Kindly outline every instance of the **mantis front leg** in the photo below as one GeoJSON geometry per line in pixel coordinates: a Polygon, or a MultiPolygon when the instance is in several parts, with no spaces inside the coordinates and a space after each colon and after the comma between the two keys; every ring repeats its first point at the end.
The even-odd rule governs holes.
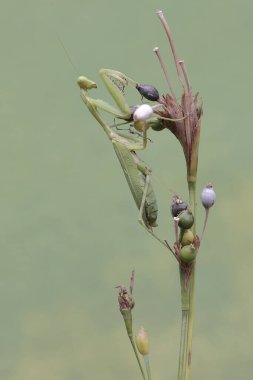
{"type": "MultiPolygon", "coordinates": [[[[83,101],[89,110],[103,128],[110,140],[117,140],[120,134],[113,131],[111,127],[105,122],[100,114],[99,110],[107,112],[113,115],[114,117],[123,118],[124,114],[102,100],[90,97],[88,90],[97,87],[96,83],[92,81],[87,78],[82,76],[78,78],[78,84],[80,88],[80,94],[83,101]]],[[[138,124],[139,128],[142,128],[143,135],[142,138],[142,144],[140,139],[136,139],[135,143],[131,144],[126,140],[124,142],[129,148],[129,150],[141,150],[146,148],[147,142],[147,130],[149,126],[148,122],[144,121],[138,124]]],[[[118,94],[121,99],[121,94],[118,89],[116,92],[116,86],[110,87],[112,91],[117,100],[116,94],[118,94]]]]}

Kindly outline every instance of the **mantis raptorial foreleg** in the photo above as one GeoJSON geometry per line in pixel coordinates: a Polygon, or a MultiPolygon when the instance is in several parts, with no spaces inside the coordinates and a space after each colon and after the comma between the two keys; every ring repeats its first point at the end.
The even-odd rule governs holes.
{"type": "MultiPolygon", "coordinates": [[[[158,100],[159,94],[155,87],[148,85],[141,85],[136,82],[122,73],[111,69],[101,69],[99,72],[100,76],[108,91],[118,107],[117,108],[100,99],[95,99],[89,98],[89,101],[95,112],[98,110],[106,112],[112,115],[116,118],[129,122],[133,122],[133,126],[138,132],[143,134],[143,145],[142,149],[145,149],[147,142],[147,131],[150,126],[152,129],[161,128],[159,117],[152,117],[155,110],[162,106],[157,104],[153,106],[145,105],[141,105],[149,109],[150,114],[146,119],[134,118],[137,109],[142,108],[137,106],[131,108],[127,103],[124,95],[125,91],[125,87],[129,84],[136,88],[140,93],[143,96],[147,99],[153,101],[158,100]],[[148,122],[146,120],[149,119],[148,122]]],[[[87,90],[97,87],[95,82],[89,80],[85,77],[78,77],[78,83],[81,89],[81,96],[86,104],[88,102],[83,98],[88,97],[87,90]],[[89,86],[86,85],[88,81],[89,86]]]]}
{"type": "MultiPolygon", "coordinates": [[[[92,81],[85,77],[78,77],[78,84],[80,88],[80,94],[82,99],[92,114],[97,120],[103,128],[110,139],[114,138],[119,135],[108,126],[104,121],[99,113],[99,109],[100,110],[107,112],[117,117],[124,117],[118,115],[121,113],[117,113],[113,107],[102,100],[98,99],[91,98],[89,95],[88,90],[97,87],[96,83],[92,81]]],[[[147,130],[149,126],[148,122],[145,121],[141,122],[142,130],[142,144],[140,139],[136,139],[136,143],[129,147],[130,150],[141,150],[146,148],[147,142],[147,130]]],[[[122,95],[119,89],[117,91],[115,84],[112,84],[110,88],[115,97],[117,93],[120,99],[122,99],[122,95]]],[[[119,102],[117,96],[117,102],[121,104],[122,108],[123,108],[126,103],[124,99],[124,105],[122,101],[119,102]]],[[[125,142],[126,146],[129,143],[125,142]]],[[[107,82],[107,88],[109,85],[107,82]]],[[[137,126],[139,127],[140,122],[137,126]]]]}

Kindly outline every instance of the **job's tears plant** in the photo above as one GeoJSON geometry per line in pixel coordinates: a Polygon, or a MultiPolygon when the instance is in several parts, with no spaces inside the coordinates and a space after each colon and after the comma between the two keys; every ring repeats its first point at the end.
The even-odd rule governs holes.
{"type": "MultiPolygon", "coordinates": [[[[139,212],[138,220],[145,229],[167,249],[173,254],[177,261],[179,266],[181,289],[181,303],[182,315],[178,375],[178,380],[189,380],[192,354],[192,341],[194,310],[194,288],[196,264],[210,209],[215,202],[216,196],[211,184],[206,185],[201,194],[201,201],[205,211],[205,218],[201,233],[199,237],[196,231],[196,187],[198,163],[198,152],[200,136],[202,112],[202,101],[198,101],[198,93],[194,93],[191,86],[184,61],[178,58],[169,27],[162,11],[156,11],[157,15],[166,32],[176,68],[177,75],[181,88],[181,96],[175,93],[172,82],[158,47],[153,49],[161,65],[168,87],[168,93],[161,95],[153,85],[138,82],[118,71],[110,69],[101,69],[99,73],[108,91],[115,102],[114,106],[100,99],[95,99],[90,96],[90,90],[97,88],[96,83],[84,76],[77,78],[82,100],[103,129],[111,142],[120,163],[139,212]],[[175,240],[173,244],[155,234],[154,230],[157,225],[158,212],[157,201],[151,183],[151,167],[142,160],[136,152],[148,147],[148,132],[149,128],[158,132],[166,130],[173,133],[181,145],[185,157],[189,195],[189,203],[178,195],[174,196],[171,202],[170,209],[171,219],[173,220],[175,240]],[[129,106],[125,97],[125,89],[130,86],[136,89],[141,96],[140,105],[129,106]],[[112,115],[112,125],[108,124],[103,117],[104,112],[112,115]],[[117,123],[113,122],[117,118],[117,123]]],[[[149,343],[148,336],[144,328],[140,329],[134,338],[132,311],[134,307],[133,293],[134,271],[131,277],[129,292],[124,286],[119,286],[119,293],[118,298],[120,311],[124,319],[126,330],[139,366],[142,378],[151,380],[151,373],[149,363],[149,343]],[[145,371],[142,365],[137,350],[143,357],[145,365],[145,371]]]]}

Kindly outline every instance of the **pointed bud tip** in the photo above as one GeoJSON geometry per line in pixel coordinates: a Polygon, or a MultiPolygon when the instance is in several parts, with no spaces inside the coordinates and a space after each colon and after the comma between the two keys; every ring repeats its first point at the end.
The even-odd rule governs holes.
{"type": "Polygon", "coordinates": [[[142,327],[141,327],[136,335],[135,342],[136,340],[136,345],[140,354],[144,356],[149,354],[149,341],[148,336],[146,330],[142,327]]]}

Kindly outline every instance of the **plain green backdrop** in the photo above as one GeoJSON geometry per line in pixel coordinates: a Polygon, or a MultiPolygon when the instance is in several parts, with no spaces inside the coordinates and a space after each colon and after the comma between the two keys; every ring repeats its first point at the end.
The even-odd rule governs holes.
{"type": "MultiPolygon", "coordinates": [[[[128,285],[130,272],[135,267],[136,273],[134,318],[136,328],[142,325],[148,330],[151,342],[151,364],[154,380],[176,379],[180,326],[180,294],[177,263],[137,223],[137,211],[114,153],[105,135],[80,100],[76,79],[81,73],[98,82],[97,96],[111,102],[98,76],[99,67],[107,67],[122,71],[138,81],[152,83],[162,92],[166,92],[166,85],[159,65],[152,51],[153,46],[160,46],[174,76],[173,65],[164,32],[155,14],[157,8],[163,9],[172,30],[179,57],[185,59],[193,88],[203,97],[204,109],[198,183],[199,190],[211,180],[217,192],[217,202],[211,213],[206,236],[198,259],[196,297],[196,320],[194,334],[192,380],[244,380],[252,378],[253,305],[252,298],[253,253],[252,248],[252,88],[252,44],[253,4],[251,0],[200,0],[156,1],[40,0],[0,0],[0,44],[1,48],[0,93],[0,303],[0,380],[126,380],[139,378],[138,369],[124,330],[117,303],[117,284],[128,285]],[[77,69],[70,64],[59,39],[63,42],[77,69]]],[[[183,155],[178,142],[168,131],[150,136],[154,142],[142,156],[153,167],[153,180],[160,208],[159,233],[173,242],[173,229],[169,216],[170,199],[174,190],[187,197],[183,155]]],[[[203,220],[203,210],[199,206],[198,215],[199,228],[203,220]]]]}

